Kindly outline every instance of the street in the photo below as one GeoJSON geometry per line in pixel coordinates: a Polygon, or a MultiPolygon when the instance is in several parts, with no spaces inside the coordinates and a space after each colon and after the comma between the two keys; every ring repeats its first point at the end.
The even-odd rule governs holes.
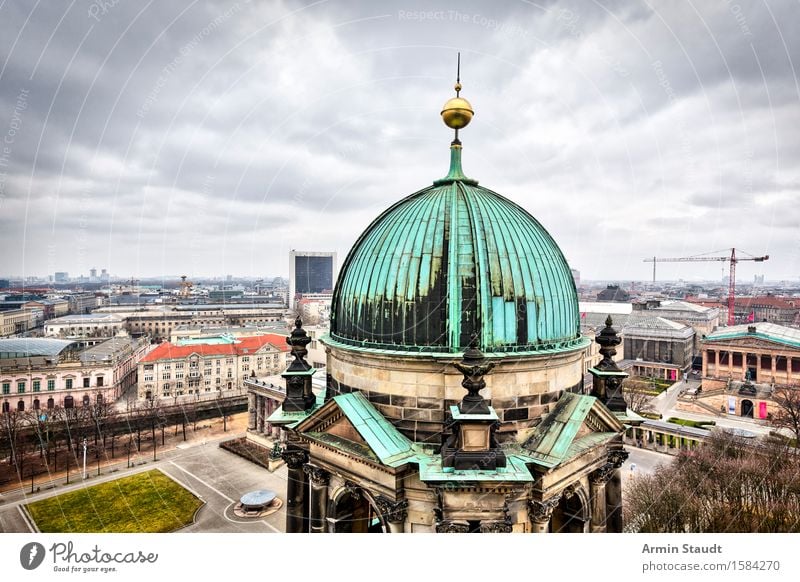
{"type": "Polygon", "coordinates": [[[629,456],[621,468],[622,482],[624,486],[631,477],[643,475],[652,474],[658,466],[669,464],[674,458],[673,456],[648,450],[630,446],[626,446],[625,450],[629,452],[629,456]]]}

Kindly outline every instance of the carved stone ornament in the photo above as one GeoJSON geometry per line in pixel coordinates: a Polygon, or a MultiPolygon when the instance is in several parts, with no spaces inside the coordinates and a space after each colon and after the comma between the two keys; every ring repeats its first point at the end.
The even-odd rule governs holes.
{"type": "Polygon", "coordinates": [[[580,487],[580,483],[573,483],[568,486],[562,491],[562,496],[567,500],[571,499],[572,497],[576,495],[577,491],[580,487]]]}
{"type": "Polygon", "coordinates": [[[599,352],[603,357],[596,367],[601,370],[620,370],[613,358],[616,354],[616,348],[622,341],[613,325],[611,315],[608,315],[605,323],[605,327],[596,335],[595,340],[600,347],[599,352]]]}
{"type": "Polygon", "coordinates": [[[345,491],[350,494],[350,495],[355,501],[361,497],[361,488],[356,484],[350,481],[346,481],[344,485],[345,491]]]}
{"type": "Polygon", "coordinates": [[[463,374],[462,386],[468,391],[459,406],[459,410],[465,414],[489,414],[488,404],[479,393],[487,384],[483,377],[495,367],[495,363],[488,363],[484,355],[478,347],[479,340],[477,334],[473,333],[468,349],[464,352],[462,360],[454,363],[455,368],[463,374]]]}
{"type": "Polygon", "coordinates": [[[328,485],[330,474],[326,470],[309,464],[303,466],[303,471],[307,474],[314,485],[321,486],[328,485]]]}
{"type": "Polygon", "coordinates": [[[591,482],[597,485],[603,484],[609,481],[612,476],[615,469],[614,464],[610,462],[605,464],[589,475],[591,482]]]}
{"type": "Polygon", "coordinates": [[[288,367],[288,371],[308,371],[312,366],[305,361],[305,357],[308,353],[306,346],[312,341],[305,331],[302,327],[302,320],[298,316],[295,321],[295,328],[286,340],[287,344],[291,347],[291,355],[295,358],[288,367]]]}
{"type": "Polygon", "coordinates": [[[621,467],[630,454],[626,451],[621,449],[617,449],[609,452],[608,456],[609,462],[613,465],[615,469],[621,467]]]}
{"type": "Polygon", "coordinates": [[[533,500],[529,500],[528,509],[530,519],[535,522],[545,522],[550,520],[553,511],[557,506],[561,497],[561,493],[544,501],[533,500]]]}
{"type": "Polygon", "coordinates": [[[384,497],[380,496],[376,498],[376,503],[381,514],[387,522],[405,522],[407,516],[408,500],[401,500],[394,502],[384,497]]]}
{"type": "Polygon", "coordinates": [[[292,450],[284,450],[281,454],[282,458],[287,465],[289,469],[300,469],[308,460],[308,456],[307,452],[303,450],[294,449],[292,450]]]}
{"type": "Polygon", "coordinates": [[[443,520],[436,523],[436,533],[469,533],[469,523],[465,521],[443,520]]]}
{"type": "Polygon", "coordinates": [[[480,529],[480,533],[512,533],[512,528],[511,524],[504,521],[490,521],[488,522],[481,522],[480,529]]]}

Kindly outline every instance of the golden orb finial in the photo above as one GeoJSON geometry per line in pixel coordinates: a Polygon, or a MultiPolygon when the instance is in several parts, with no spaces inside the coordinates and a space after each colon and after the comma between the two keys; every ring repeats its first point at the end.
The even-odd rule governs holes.
{"type": "Polygon", "coordinates": [[[456,130],[456,140],[458,139],[457,132],[469,124],[474,114],[471,104],[465,99],[460,97],[460,92],[462,88],[460,81],[460,53],[458,53],[457,80],[455,85],[456,97],[450,99],[444,104],[441,115],[445,124],[449,127],[456,130]]]}
{"type": "Polygon", "coordinates": [[[468,125],[472,118],[474,113],[470,104],[467,100],[459,97],[455,97],[448,100],[444,105],[441,115],[445,124],[452,129],[460,129],[468,125]]]}

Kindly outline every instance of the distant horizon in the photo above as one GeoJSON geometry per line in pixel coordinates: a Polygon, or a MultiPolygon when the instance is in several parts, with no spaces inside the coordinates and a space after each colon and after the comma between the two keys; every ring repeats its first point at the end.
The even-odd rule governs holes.
{"type": "MultiPolygon", "coordinates": [[[[581,283],[604,284],[608,285],[629,283],[654,285],[665,284],[681,284],[725,286],[729,283],[727,277],[716,279],[658,279],[654,282],[650,279],[618,278],[608,278],[594,279],[581,276],[581,283]]],[[[288,281],[289,275],[267,275],[259,276],[227,274],[223,275],[209,275],[187,276],[188,281],[202,281],[207,280],[218,281],[222,283],[228,282],[227,276],[231,277],[230,282],[241,281],[252,282],[262,280],[266,283],[271,281],[278,277],[288,281]]],[[[165,274],[167,275],[133,275],[137,285],[141,285],[145,282],[180,282],[182,275],[165,274]]],[[[766,279],[762,282],[756,283],[750,279],[736,279],[737,285],[752,286],[767,286],[771,284],[795,284],[800,285],[800,277],[793,279],[766,279]]],[[[44,276],[28,275],[28,277],[37,277],[38,281],[23,284],[35,286],[40,283],[63,285],[68,285],[73,283],[99,285],[106,284],[100,281],[80,281],[74,278],[66,282],[57,282],[47,280],[51,275],[44,276]]],[[[109,275],[110,282],[116,284],[130,283],[130,277],[109,275]]],[[[0,275],[0,279],[6,279],[12,282],[21,281],[21,277],[12,275],[0,275]]]]}

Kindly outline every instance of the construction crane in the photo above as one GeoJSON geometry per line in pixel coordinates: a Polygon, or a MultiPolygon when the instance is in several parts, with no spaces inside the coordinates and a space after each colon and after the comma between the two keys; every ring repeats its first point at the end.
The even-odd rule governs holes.
{"type": "Polygon", "coordinates": [[[724,251],[716,251],[688,257],[672,258],[658,258],[656,257],[644,259],[644,262],[653,262],[653,283],[656,279],[656,263],[661,262],[694,262],[715,261],[730,262],[729,277],[728,310],[728,325],[735,325],[735,279],[736,263],[743,261],[749,261],[762,262],[769,259],[769,255],[757,257],[740,250],[739,252],[749,256],[743,257],[736,257],[736,248],[730,248],[730,256],[707,256],[715,253],[719,253],[724,251]]]}

